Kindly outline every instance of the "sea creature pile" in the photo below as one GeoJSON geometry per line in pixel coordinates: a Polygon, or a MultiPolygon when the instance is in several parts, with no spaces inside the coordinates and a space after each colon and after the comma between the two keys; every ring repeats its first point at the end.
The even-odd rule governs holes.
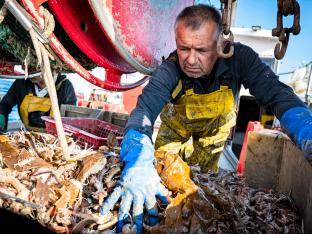
{"type": "MultiPolygon", "coordinates": [[[[67,139],[71,153],[69,159],[64,160],[57,138],[49,134],[32,132],[21,132],[15,132],[7,136],[0,136],[0,207],[8,209],[14,212],[36,220],[44,226],[58,233],[67,233],[72,231],[81,232],[85,225],[77,225],[81,220],[88,219],[96,220],[96,215],[106,196],[111,193],[119,178],[122,166],[119,160],[118,149],[104,146],[97,150],[83,148],[71,138],[67,139]]],[[[97,225],[93,228],[97,230],[104,230],[113,227],[117,221],[117,217],[116,213],[111,213],[101,225],[97,225]]]]}
{"type": "MultiPolygon", "coordinates": [[[[109,137],[108,145],[96,150],[83,147],[68,136],[67,140],[70,151],[70,158],[64,158],[56,137],[45,133],[28,132],[18,131],[5,136],[0,136],[0,207],[4,208],[32,219],[51,230],[58,233],[113,233],[116,224],[119,204],[117,204],[112,212],[99,222],[98,212],[106,197],[110,195],[119,180],[123,165],[119,160],[119,149],[113,136],[109,137]]],[[[291,199],[287,196],[268,190],[251,188],[244,182],[244,178],[240,177],[233,173],[201,173],[197,167],[188,167],[174,154],[173,157],[162,161],[158,161],[158,165],[164,166],[161,170],[157,167],[163,182],[171,192],[171,203],[167,206],[159,202],[159,224],[153,227],[144,224],[144,232],[157,233],[301,233],[301,219],[291,199]],[[187,175],[191,175],[192,179],[187,179],[187,175]],[[184,170],[180,175],[179,168],[184,170]]]]}

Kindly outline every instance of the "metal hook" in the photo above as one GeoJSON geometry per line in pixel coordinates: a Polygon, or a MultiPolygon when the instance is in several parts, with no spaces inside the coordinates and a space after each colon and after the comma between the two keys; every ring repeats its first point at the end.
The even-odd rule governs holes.
{"type": "Polygon", "coordinates": [[[218,41],[217,50],[219,57],[227,59],[228,58],[232,57],[234,53],[234,45],[232,44],[234,37],[232,32],[230,30],[228,35],[227,35],[223,33],[219,35],[218,41]],[[224,49],[225,48],[227,43],[229,43],[231,44],[229,49],[225,54],[224,49]]]}
{"type": "Polygon", "coordinates": [[[274,54],[276,59],[282,59],[284,56],[286,52],[289,40],[289,31],[285,32],[284,28],[281,32],[279,39],[279,41],[276,45],[274,50],[274,54]]]}

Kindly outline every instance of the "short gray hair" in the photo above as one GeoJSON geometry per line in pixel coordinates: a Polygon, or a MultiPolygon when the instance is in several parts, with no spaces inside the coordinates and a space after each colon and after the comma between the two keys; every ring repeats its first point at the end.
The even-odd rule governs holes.
{"type": "Polygon", "coordinates": [[[222,31],[222,21],[221,16],[219,12],[215,7],[201,4],[198,5],[190,6],[183,9],[176,18],[175,24],[175,28],[178,22],[183,22],[186,27],[190,27],[192,30],[196,30],[200,28],[201,25],[205,22],[213,21],[212,22],[216,23],[218,32],[219,35],[222,31]]]}

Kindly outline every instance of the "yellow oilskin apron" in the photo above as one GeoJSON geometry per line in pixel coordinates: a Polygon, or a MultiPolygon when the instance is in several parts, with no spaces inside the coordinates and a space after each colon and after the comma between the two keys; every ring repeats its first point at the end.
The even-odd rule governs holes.
{"type": "MultiPolygon", "coordinates": [[[[51,107],[51,102],[49,97],[40,97],[36,96],[32,93],[28,93],[24,98],[20,106],[20,113],[22,121],[28,131],[29,130],[40,132],[44,132],[46,130],[43,128],[32,126],[30,125],[29,120],[29,113],[36,112],[49,112],[49,115],[53,117],[53,113],[51,107]]],[[[62,84],[67,78],[66,78],[62,80],[56,85],[56,90],[58,91],[62,84]]]]}
{"type": "Polygon", "coordinates": [[[234,106],[234,99],[232,91],[228,86],[221,86],[219,90],[208,94],[195,94],[192,89],[187,90],[185,94],[178,100],[176,104],[168,103],[163,109],[160,116],[162,122],[156,139],[155,146],[156,151],[160,147],[164,148],[168,143],[169,146],[171,142],[181,143],[180,156],[190,165],[194,165],[198,164],[203,172],[210,170],[218,171],[217,165],[226,140],[229,135],[231,128],[236,124],[236,115],[234,106]],[[189,140],[192,135],[193,141],[193,146],[192,153],[188,154],[183,144],[189,140]]]}
{"type": "Polygon", "coordinates": [[[31,130],[41,132],[45,131],[43,130],[45,129],[37,127],[31,126],[30,127],[29,120],[29,113],[34,112],[40,111],[41,112],[50,112],[50,116],[54,116],[53,115],[51,108],[51,103],[49,97],[39,97],[35,96],[31,93],[25,96],[20,106],[20,112],[22,121],[25,126],[27,130],[31,130]]]}

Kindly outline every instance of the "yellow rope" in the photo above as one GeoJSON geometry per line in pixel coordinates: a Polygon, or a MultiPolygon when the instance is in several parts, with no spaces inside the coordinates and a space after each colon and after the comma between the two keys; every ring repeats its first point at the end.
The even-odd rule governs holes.
{"type": "Polygon", "coordinates": [[[28,70],[28,66],[30,59],[30,49],[28,46],[27,55],[26,55],[24,60],[25,74],[25,79],[29,78],[28,77],[28,73],[29,75],[28,70]]]}
{"type": "Polygon", "coordinates": [[[55,27],[55,23],[53,15],[45,8],[42,6],[40,6],[39,11],[42,16],[43,16],[44,20],[44,34],[49,38],[53,32],[55,27]]]}
{"type": "MultiPolygon", "coordinates": [[[[49,95],[51,101],[52,109],[54,116],[58,138],[61,147],[63,152],[63,159],[68,159],[69,155],[68,147],[67,142],[62,123],[61,118],[58,102],[56,89],[50,65],[50,60],[51,56],[43,44],[37,37],[37,35],[33,28],[29,32],[35,49],[38,60],[38,64],[40,67],[49,95]]],[[[45,35],[49,37],[52,33],[55,25],[53,17],[48,11],[42,7],[44,16],[45,24],[44,22],[45,27],[44,29],[45,35]]]]}

